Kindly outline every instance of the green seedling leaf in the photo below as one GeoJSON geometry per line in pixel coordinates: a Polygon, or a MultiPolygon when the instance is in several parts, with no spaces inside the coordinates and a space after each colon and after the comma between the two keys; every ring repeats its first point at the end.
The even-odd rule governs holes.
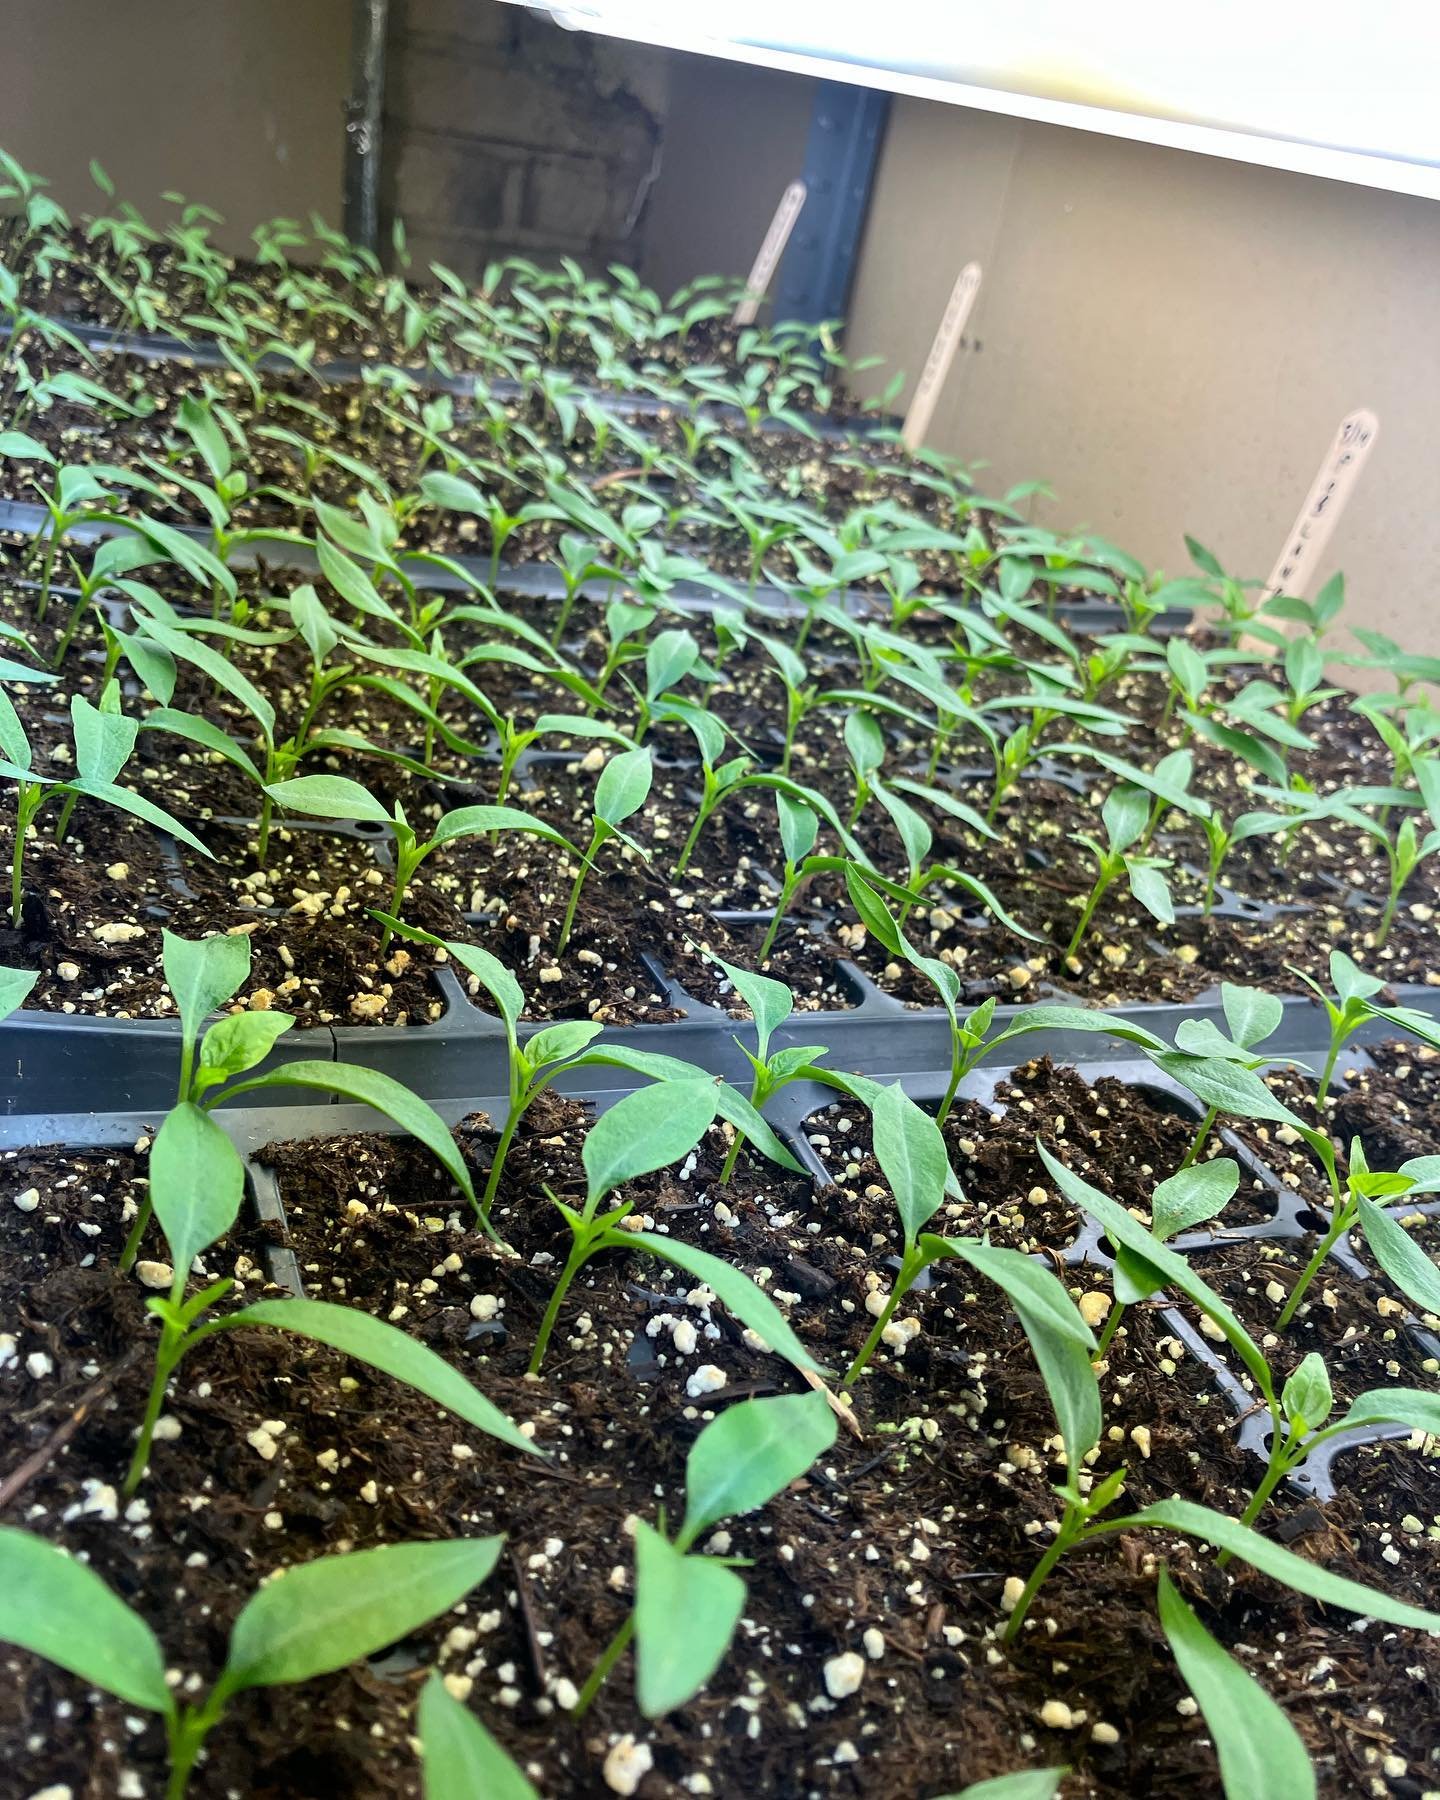
{"type": "Polygon", "coordinates": [[[1268,1800],[1315,1800],[1317,1782],[1303,1743],[1284,1712],[1202,1625],[1162,1567],[1157,1597],[1160,1622],[1183,1679],[1200,1707],[1215,1744],[1226,1800],[1249,1800],[1262,1795],[1268,1800]]]}
{"type": "Polygon", "coordinates": [[[244,1193],[244,1168],[238,1153],[224,1131],[198,1105],[184,1100],[169,1112],[155,1137],[150,1155],[149,1182],[153,1207],[166,1236],[177,1275],[187,1274],[196,1257],[233,1227],[244,1193]]]}
{"type": "Polygon", "coordinates": [[[267,739],[273,739],[276,720],[273,705],[245,675],[195,634],[177,629],[148,610],[137,613],[137,622],[145,638],[150,639],[172,658],[188,663],[197,668],[248,712],[260,726],[267,739]]]}
{"type": "Polygon", "coordinates": [[[271,784],[264,791],[284,809],[328,818],[359,822],[393,824],[392,814],[359,783],[343,776],[321,774],[299,777],[271,784]]]}
{"type": "Polygon", "coordinates": [[[129,1703],[173,1718],[176,1708],[166,1681],[164,1653],[150,1628],[90,1568],[43,1539],[11,1527],[0,1527],[0,1639],[37,1655],[129,1703]]]}
{"type": "Polygon", "coordinates": [[[1100,1438],[1103,1422],[1101,1395],[1091,1359],[1096,1340],[1056,1276],[1023,1253],[971,1240],[922,1238],[921,1250],[942,1245],[945,1253],[961,1259],[1001,1287],[1013,1305],[1027,1335],[1053,1405],[1071,1470],[1077,1469],[1100,1438]]]}
{"type": "Polygon", "coordinates": [[[278,1329],[335,1348],[401,1381],[430,1398],[458,1418],[515,1449],[534,1455],[540,1453],[501,1410],[477,1391],[451,1364],[408,1334],[371,1315],[343,1305],[303,1299],[262,1300],[211,1323],[209,1331],[255,1325],[278,1329]]]}
{"type": "Polygon", "coordinates": [[[1017,1771],[969,1785],[958,1793],[942,1796],[939,1800],[1055,1800],[1065,1776],[1069,1773],[1068,1765],[1055,1768],[1017,1771]]]}
{"type": "Polygon", "coordinates": [[[206,1017],[235,995],[249,977],[252,949],[248,935],[218,935],[198,941],[185,940],[166,930],[162,932],[162,960],[165,977],[180,1015],[183,1041],[192,1046],[206,1017]]]}
{"type": "Polygon", "coordinates": [[[1440,1394],[1431,1391],[1396,1387],[1365,1392],[1355,1398],[1344,1416],[1326,1431],[1326,1437],[1356,1427],[1387,1423],[1401,1424],[1413,1431],[1422,1431],[1429,1435],[1440,1436],[1440,1394]]]}
{"type": "MultiPolygon", "coordinates": [[[[250,756],[230,735],[201,716],[187,713],[166,706],[152,710],[141,722],[141,729],[166,731],[182,737],[206,750],[219,755],[259,785],[263,785],[263,776],[250,756]]],[[[129,644],[132,649],[143,645],[144,639],[131,639],[129,644]]],[[[156,691],[153,683],[141,673],[152,692],[156,691]]]]}
{"type": "Polygon", "coordinates": [[[393,1545],[320,1558],[284,1571],[259,1590],[241,1610],[231,1631],[227,1662],[212,1696],[212,1704],[247,1688],[300,1682],[359,1661],[392,1644],[449,1609],[492,1572],[504,1542],[499,1536],[481,1539],[393,1545]]]}
{"type": "Polygon", "coordinates": [[[1283,1003],[1279,997],[1259,989],[1222,983],[1221,993],[1223,1009],[1231,1038],[1244,1049],[1249,1049],[1269,1038],[1278,1027],[1283,1017],[1283,1003]]]}
{"type": "Polygon", "coordinates": [[[348,1064],[299,1059],[269,1073],[236,1085],[227,1097],[271,1087],[293,1085],[333,1093],[342,1098],[365,1104],[384,1114],[430,1150],[473,1206],[476,1202],[470,1174],[444,1122],[432,1107],[405,1085],[385,1073],[348,1064]]]}
{"type": "Polygon", "coordinates": [[[1126,872],[1129,887],[1133,897],[1153,917],[1166,924],[1173,923],[1175,917],[1173,903],[1168,884],[1160,869],[1150,865],[1127,859],[1126,872]]]}
{"type": "Polygon", "coordinates": [[[610,759],[601,773],[595,790],[594,813],[596,818],[616,828],[642,807],[648,797],[653,779],[653,765],[649,747],[622,752],[610,759]]]}
{"type": "Polygon", "coordinates": [[[1180,1052],[1171,1052],[1154,1057],[1155,1065],[1179,1081],[1208,1106],[1216,1107],[1220,1112],[1242,1118],[1289,1124],[1304,1134],[1307,1128],[1272,1092],[1256,1072],[1226,1058],[1194,1056],[1180,1052]]]}
{"type": "Polygon", "coordinates": [[[209,1028],[201,1042],[196,1082],[200,1091],[230,1079],[263,1062],[276,1041],[295,1024],[293,1017],[282,1013],[246,1011],[224,1017],[209,1028]]]}
{"type": "Polygon", "coordinates": [[[906,1096],[899,1082],[881,1088],[872,1110],[873,1144],[875,1155],[896,1202],[907,1244],[912,1243],[943,1201],[950,1167],[942,1133],[934,1118],[906,1096]]]}
{"type": "Polygon", "coordinates": [[[810,1393],[741,1401],[727,1408],[697,1436],[686,1464],[686,1511],[680,1539],[688,1545],[723,1519],[759,1510],[803,1474],[835,1443],[839,1422],[823,1393],[810,1393]]]}
{"type": "Polygon", "coordinates": [[[714,1119],[719,1099],[717,1084],[708,1078],[661,1081],[628,1095],[599,1116],[587,1133],[581,1153],[587,1176],[587,1204],[597,1202],[621,1184],[674,1163],[695,1147],[714,1119]]]}
{"type": "Polygon", "coordinates": [[[790,989],[782,982],[735,966],[715,956],[714,961],[721,968],[753,1015],[757,1036],[757,1056],[762,1063],[767,1059],[770,1036],[793,1012],[793,997],[790,989]]]}
{"type": "Polygon", "coordinates": [[[179,839],[207,858],[213,860],[212,853],[204,843],[180,821],[142,795],[115,784],[87,778],[80,778],[69,784],[74,792],[91,797],[141,819],[179,839]]]}
{"type": "Polygon", "coordinates": [[[1230,1158],[1216,1158],[1181,1170],[1156,1186],[1152,1198],[1152,1229],[1155,1237],[1163,1242],[1185,1230],[1216,1217],[1228,1203],[1238,1188],[1240,1176],[1238,1165],[1230,1158]]]}
{"type": "Polygon", "coordinates": [[[473,514],[483,518],[489,513],[490,502],[479,487],[474,483],[443,471],[429,471],[421,478],[420,491],[424,499],[439,508],[473,514]]]}
{"type": "Polygon", "coordinates": [[[22,970],[0,966],[0,1020],[4,1019],[20,1007],[33,989],[38,979],[38,971],[22,970]]]}
{"type": "Polygon", "coordinates": [[[635,1591],[636,1689],[641,1713],[655,1719],[687,1702],[711,1678],[727,1650],[745,1604],[747,1590],[739,1575],[708,1557],[683,1553],[644,1521],[637,1522],[635,1542],[635,1591]]]}
{"type": "Polygon", "coordinates": [[[525,1044],[525,1056],[533,1068],[539,1069],[553,1063],[562,1062],[584,1050],[604,1029],[603,1024],[593,1021],[571,1020],[551,1025],[535,1033],[525,1044]]]}
{"type": "Polygon", "coordinates": [[[423,1688],[416,1718],[421,1748],[424,1800],[540,1800],[535,1789],[474,1713],[449,1693],[439,1675],[432,1672],[423,1688]]]}
{"type": "Polygon", "coordinates": [[[1331,1382],[1322,1357],[1314,1351],[1308,1353],[1283,1385],[1281,1399],[1283,1411],[1292,1428],[1303,1436],[1319,1430],[1327,1421],[1333,1409],[1334,1401],[1331,1382]]]}
{"type": "Polygon", "coordinates": [[[139,728],[138,722],[127,718],[118,711],[118,692],[112,684],[108,691],[112,705],[96,707],[82,696],[72,695],[70,709],[75,748],[75,766],[80,776],[88,782],[113,783],[132,753],[139,728]]]}
{"type": "Polygon", "coordinates": [[[1384,1272],[1407,1297],[1424,1312],[1440,1314],[1440,1271],[1399,1222],[1364,1195],[1357,1192],[1354,1197],[1359,1211],[1359,1220],[1367,1245],[1384,1272]]]}
{"type": "Polygon", "coordinates": [[[610,1231],[604,1241],[614,1248],[642,1250],[680,1267],[711,1288],[728,1309],[759,1336],[770,1349],[798,1368],[823,1375],[825,1371],[803,1346],[773,1301],[744,1273],[722,1259],[669,1236],[639,1232],[610,1231]]]}
{"type": "Polygon", "coordinates": [[[1125,1247],[1140,1264],[1146,1266],[1153,1285],[1150,1291],[1169,1285],[1181,1292],[1218,1325],[1247,1368],[1272,1410],[1275,1404],[1273,1382],[1264,1354],[1226,1303],[1196,1274],[1186,1259],[1162,1243],[1123,1207],[1072,1172],[1037,1141],[1040,1158],[1057,1185],[1075,1205],[1101,1223],[1113,1244],[1125,1247]]]}
{"type": "Polygon", "coordinates": [[[651,641],[646,654],[646,696],[652,703],[685,676],[695,665],[699,656],[698,645],[690,632],[681,628],[660,633],[651,641]]]}
{"type": "Polygon", "coordinates": [[[1318,1601],[1399,1626],[1440,1633],[1440,1614],[1412,1606],[1378,1590],[1338,1575],[1323,1566],[1279,1546],[1236,1519],[1199,1504],[1178,1499],[1155,1502],[1136,1514],[1106,1522],[1105,1533],[1151,1527],[1172,1530],[1193,1536],[1245,1562],[1287,1586],[1318,1601]]]}
{"type": "Polygon", "coordinates": [[[535,816],[521,809],[505,805],[480,804],[451,810],[437,822],[431,844],[437,847],[464,838],[502,830],[519,830],[557,845],[578,856],[579,852],[569,840],[535,816]]]}

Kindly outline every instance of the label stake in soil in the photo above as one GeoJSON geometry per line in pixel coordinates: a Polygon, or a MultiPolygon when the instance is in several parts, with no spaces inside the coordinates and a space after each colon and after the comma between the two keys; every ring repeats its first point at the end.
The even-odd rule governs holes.
{"type": "Polygon", "coordinates": [[[795,223],[806,201],[808,191],[804,181],[797,179],[788,184],[780,200],[747,279],[745,297],[736,305],[730,324],[738,327],[753,324],[759,305],[764,298],[795,223]]]}
{"type": "Polygon", "coordinates": [[[947,378],[979,288],[982,272],[979,262],[971,261],[965,264],[957,277],[925,363],[904,422],[902,435],[905,446],[912,451],[920,447],[928,430],[940,393],[947,378]]]}
{"type": "Polygon", "coordinates": [[[1363,407],[1350,413],[1342,420],[1262,592],[1260,606],[1282,593],[1302,599],[1378,435],[1379,423],[1375,413],[1363,407]]]}

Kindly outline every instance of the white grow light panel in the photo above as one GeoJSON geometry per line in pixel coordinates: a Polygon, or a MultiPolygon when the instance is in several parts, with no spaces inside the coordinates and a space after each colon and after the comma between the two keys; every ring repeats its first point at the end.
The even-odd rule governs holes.
{"type": "Polygon", "coordinates": [[[539,9],[565,26],[645,42],[1434,198],[1440,198],[1440,0],[1170,0],[624,0],[554,0],[539,9]]]}

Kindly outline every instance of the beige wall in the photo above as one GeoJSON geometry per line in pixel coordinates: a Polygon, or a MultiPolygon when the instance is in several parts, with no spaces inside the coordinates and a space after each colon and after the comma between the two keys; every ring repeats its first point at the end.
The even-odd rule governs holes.
{"type": "Polygon", "coordinates": [[[1440,653],[1440,617],[1427,550],[1440,487],[1440,208],[1429,201],[919,101],[896,100],[882,157],[851,312],[851,351],[881,353],[914,377],[958,266],[973,255],[985,265],[985,285],[929,435],[935,446],[991,462],[987,485],[1043,476],[1059,496],[1037,514],[1060,527],[1084,523],[1172,572],[1186,564],[1182,533],[1193,533],[1242,574],[1265,577],[1343,413],[1364,404],[1379,413],[1381,436],[1320,572],[1346,570],[1351,617],[1440,653]]]}
{"type": "Polygon", "coordinates": [[[99,197],[87,171],[94,156],[148,218],[160,213],[157,194],[170,187],[213,206],[227,217],[226,247],[242,249],[251,228],[264,217],[317,210],[338,225],[342,208],[343,106],[349,79],[350,3],[340,0],[5,0],[0,41],[0,145],[53,182],[53,192],[67,208],[95,210],[99,197]]]}
{"type": "Polygon", "coordinates": [[[669,72],[669,102],[659,170],[645,226],[646,256],[642,272],[651,284],[666,293],[704,273],[747,274],[785,185],[802,170],[815,85],[809,78],[689,55],[674,55],[669,72]]]}

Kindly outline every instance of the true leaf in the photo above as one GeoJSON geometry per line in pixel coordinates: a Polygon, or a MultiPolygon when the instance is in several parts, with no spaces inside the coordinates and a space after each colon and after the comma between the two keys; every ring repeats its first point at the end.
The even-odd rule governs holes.
{"type": "Polygon", "coordinates": [[[237,993],[250,973],[252,947],[248,936],[222,934],[197,941],[186,940],[166,930],[162,934],[164,974],[180,1015],[183,1041],[192,1045],[205,1018],[237,993]]]}
{"type": "Polygon", "coordinates": [[[1237,1164],[1229,1158],[1217,1158],[1181,1170],[1157,1185],[1152,1196],[1152,1229],[1156,1238],[1164,1241],[1193,1226],[1216,1217],[1238,1189],[1240,1173],[1237,1164]]]}
{"type": "Polygon", "coordinates": [[[707,1078],[659,1082],[628,1095],[599,1116],[586,1135],[581,1156],[587,1176],[587,1203],[597,1201],[621,1184],[674,1163],[695,1147],[714,1118],[718,1099],[715,1081],[707,1078]]]}
{"type": "Polygon", "coordinates": [[[770,1035],[790,1016],[793,1009],[793,995],[783,982],[737,967],[716,956],[716,962],[729,979],[740,997],[752,1011],[758,1040],[757,1055],[762,1062],[767,1058],[770,1035]]]}
{"type": "Polygon", "coordinates": [[[237,1151],[224,1131],[198,1106],[187,1100],[180,1103],[168,1113],[155,1137],[149,1160],[150,1198],[167,1240],[176,1273],[187,1272],[197,1256],[220,1238],[234,1225],[244,1192],[244,1168],[237,1151]]]}
{"type": "Polygon", "coordinates": [[[758,1510],[806,1472],[836,1441],[838,1421],[823,1393],[811,1393],[745,1400],[727,1408],[701,1432],[692,1446],[686,1463],[686,1510],[680,1541],[688,1546],[718,1521],[758,1510]]]}
{"type": "Polygon", "coordinates": [[[612,826],[620,825],[643,805],[649,794],[653,778],[653,765],[649,748],[643,747],[619,753],[607,763],[597,783],[594,800],[595,817],[612,826]]]}
{"type": "Polygon", "coordinates": [[[1261,989],[1239,986],[1226,982],[1221,987],[1222,1006],[1232,1039],[1242,1047],[1248,1049],[1270,1037],[1280,1024],[1284,1013],[1283,1003],[1280,998],[1261,989]]]}
{"type": "Polygon", "coordinates": [[[1367,1244],[1381,1268],[1407,1297],[1424,1312],[1440,1315],[1440,1270],[1395,1218],[1362,1194],[1356,1193],[1354,1197],[1359,1211],[1359,1221],[1367,1244]]]}
{"type": "Polygon", "coordinates": [[[1314,1351],[1308,1353],[1284,1383],[1281,1395],[1282,1408],[1291,1425],[1303,1435],[1320,1429],[1329,1417],[1334,1405],[1331,1382],[1322,1357],[1314,1351]]]}
{"type": "Polygon", "coordinates": [[[949,1167],[943,1136],[934,1118],[908,1098],[899,1082],[882,1087],[871,1113],[874,1153],[897,1204],[907,1244],[913,1241],[943,1201],[949,1167]]]}
{"type": "Polygon", "coordinates": [[[261,1063],[280,1036],[293,1027],[295,1021],[289,1014],[247,1011],[225,1016],[210,1027],[201,1041],[197,1079],[204,1088],[227,1080],[261,1063]]]}

